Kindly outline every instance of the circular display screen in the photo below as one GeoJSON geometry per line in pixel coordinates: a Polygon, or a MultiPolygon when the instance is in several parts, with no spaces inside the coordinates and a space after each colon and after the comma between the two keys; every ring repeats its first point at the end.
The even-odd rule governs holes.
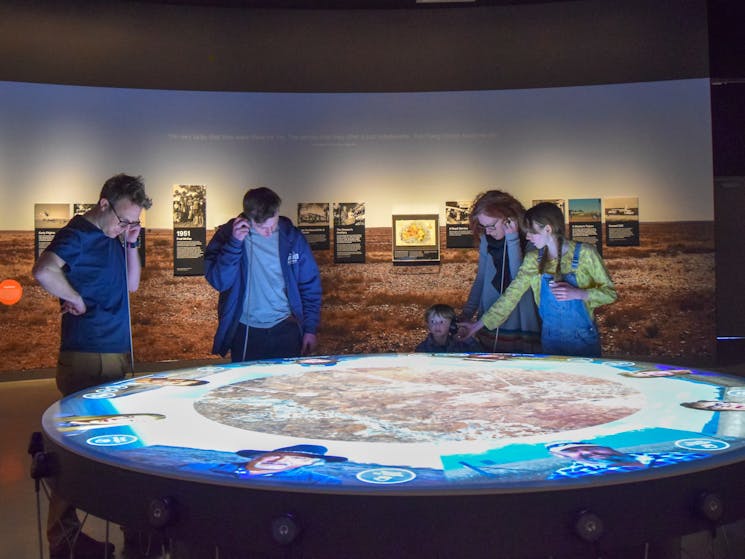
{"type": "Polygon", "coordinates": [[[699,370],[625,361],[533,355],[481,354],[384,354],[271,360],[176,370],[123,380],[71,395],[51,407],[44,416],[44,431],[69,450],[122,468],[205,481],[318,490],[429,490],[445,491],[490,487],[535,486],[614,479],[618,476],[667,475],[740,459],[745,443],[745,383],[742,379],[699,370]]]}

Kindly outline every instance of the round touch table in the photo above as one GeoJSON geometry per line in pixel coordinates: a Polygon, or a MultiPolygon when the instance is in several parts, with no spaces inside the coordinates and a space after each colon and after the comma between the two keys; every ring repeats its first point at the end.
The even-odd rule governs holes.
{"type": "Polygon", "coordinates": [[[297,358],[182,369],[136,377],[82,391],[53,404],[43,415],[45,450],[52,459],[54,489],[79,508],[131,528],[157,531],[167,538],[215,550],[215,557],[591,557],[610,550],[666,540],[745,517],[745,379],[694,369],[627,361],[517,354],[382,354],[297,358]]]}

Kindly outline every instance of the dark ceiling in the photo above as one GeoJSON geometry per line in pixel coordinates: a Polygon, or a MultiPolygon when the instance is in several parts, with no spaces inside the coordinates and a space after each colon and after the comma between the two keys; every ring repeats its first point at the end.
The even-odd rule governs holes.
{"type": "Polygon", "coordinates": [[[266,9],[409,9],[414,8],[425,9],[429,7],[449,7],[458,8],[482,6],[497,6],[535,4],[572,1],[570,0],[130,0],[128,1],[155,4],[192,5],[266,9]]]}
{"type": "MultiPolygon", "coordinates": [[[[215,6],[250,9],[406,9],[455,8],[459,9],[483,6],[497,6],[542,4],[573,1],[570,0],[376,0],[124,0],[132,3],[163,4],[191,6],[215,6]]],[[[707,0],[709,24],[711,77],[716,78],[745,78],[745,41],[742,36],[745,25],[745,3],[741,0],[707,0]]]]}
{"type": "Polygon", "coordinates": [[[482,0],[418,3],[414,0],[135,0],[101,1],[0,0],[0,80],[126,87],[274,91],[386,91],[515,88],[708,77],[726,83],[745,80],[745,2],[738,0],[482,0]]]}

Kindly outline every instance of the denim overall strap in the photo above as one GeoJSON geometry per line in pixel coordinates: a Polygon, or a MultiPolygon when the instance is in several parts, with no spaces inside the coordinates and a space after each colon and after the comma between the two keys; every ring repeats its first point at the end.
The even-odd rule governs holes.
{"type": "Polygon", "coordinates": [[[571,268],[573,272],[577,269],[579,262],[580,255],[581,249],[581,245],[582,244],[578,243],[575,246],[575,250],[574,250],[571,268]]]}
{"type": "MultiPolygon", "coordinates": [[[[589,314],[582,300],[558,301],[551,291],[549,283],[553,280],[553,273],[543,273],[541,280],[541,286],[539,312],[543,321],[541,339],[544,353],[559,355],[570,355],[587,357],[600,356],[600,340],[596,325],[590,318],[589,314]]],[[[563,276],[563,281],[577,287],[576,270],[578,266],[581,246],[578,242],[573,255],[571,271],[563,276]]]]}

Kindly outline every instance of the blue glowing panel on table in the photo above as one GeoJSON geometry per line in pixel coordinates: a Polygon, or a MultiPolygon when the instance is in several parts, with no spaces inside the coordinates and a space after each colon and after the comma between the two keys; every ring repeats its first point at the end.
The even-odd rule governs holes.
{"type": "Polygon", "coordinates": [[[556,486],[603,481],[631,481],[642,477],[674,475],[745,459],[745,379],[686,368],[599,359],[503,354],[383,354],[271,360],[176,370],[107,384],[67,397],[48,409],[43,419],[46,432],[72,451],[121,468],[207,482],[318,490],[460,491],[466,489],[556,486]]]}

